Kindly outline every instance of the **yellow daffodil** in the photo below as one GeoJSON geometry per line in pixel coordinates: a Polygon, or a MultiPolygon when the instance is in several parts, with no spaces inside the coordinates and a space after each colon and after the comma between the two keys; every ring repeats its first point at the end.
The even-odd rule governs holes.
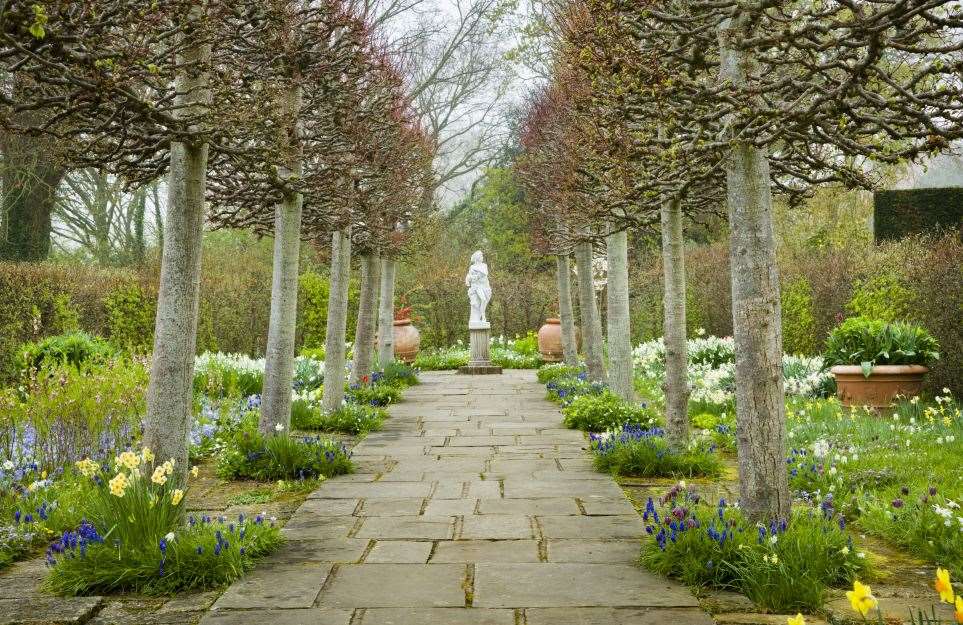
{"type": "Polygon", "coordinates": [[[199,471],[199,467],[195,465],[190,469],[191,476],[195,478],[198,477],[199,471]]]}
{"type": "Polygon", "coordinates": [[[151,463],[154,461],[155,457],[153,453],[149,448],[145,446],[142,450],[141,454],[142,458],[145,463],[151,463]]]}
{"type": "Polygon", "coordinates": [[[161,467],[166,475],[171,475],[174,471],[174,459],[172,458],[167,461],[161,465],[161,467]]]}
{"type": "Polygon", "coordinates": [[[963,597],[957,595],[955,602],[955,610],[954,614],[956,622],[959,624],[963,624],[963,597]]]}
{"type": "Polygon", "coordinates": [[[857,580],[854,580],[853,591],[847,591],[846,595],[849,600],[854,611],[865,617],[871,609],[877,606],[877,601],[871,593],[871,586],[863,584],[857,580]]]}
{"type": "Polygon", "coordinates": [[[804,617],[801,613],[797,613],[796,617],[789,617],[787,620],[787,625],[806,625],[804,617]]]}
{"type": "Polygon", "coordinates": [[[156,468],[153,473],[151,480],[154,484],[162,485],[166,483],[168,478],[167,477],[163,466],[156,468]]]}
{"type": "Polygon", "coordinates": [[[129,469],[135,468],[139,465],[141,460],[138,455],[130,451],[125,451],[118,456],[117,460],[118,464],[129,469]]]}
{"type": "Polygon", "coordinates": [[[110,493],[118,497],[123,497],[128,483],[126,475],[122,473],[119,473],[108,482],[110,493]]]}
{"type": "Polygon", "coordinates": [[[46,476],[48,475],[46,470],[43,470],[41,473],[41,479],[44,480],[48,477],[46,476]]]}
{"type": "Polygon", "coordinates": [[[182,499],[184,495],[184,491],[180,489],[175,489],[171,495],[171,500],[173,505],[178,505],[182,499]]]}
{"type": "Polygon", "coordinates": [[[954,593],[951,583],[949,571],[939,567],[936,572],[935,590],[939,593],[941,601],[948,603],[954,603],[954,593]]]}
{"type": "Polygon", "coordinates": [[[83,458],[85,459],[75,462],[77,468],[82,475],[89,478],[96,474],[99,468],[99,466],[89,458],[83,458]]]}

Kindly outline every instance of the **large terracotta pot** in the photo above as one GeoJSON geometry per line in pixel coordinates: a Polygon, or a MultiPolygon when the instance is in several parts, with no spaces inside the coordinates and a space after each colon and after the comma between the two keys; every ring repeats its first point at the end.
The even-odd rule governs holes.
{"type": "Polygon", "coordinates": [[[417,328],[413,326],[410,319],[394,320],[394,354],[396,359],[409,364],[414,361],[420,349],[420,333],[417,328]]]}
{"type": "Polygon", "coordinates": [[[918,365],[882,365],[873,367],[869,376],[865,376],[861,366],[840,365],[830,368],[837,382],[837,394],[843,405],[853,407],[866,406],[876,408],[885,408],[890,406],[897,396],[913,397],[919,394],[925,374],[929,371],[927,367],[918,365]]]}
{"type": "Polygon", "coordinates": [[[556,318],[549,318],[541,328],[538,333],[538,347],[543,361],[548,362],[561,362],[563,359],[563,349],[560,319],[556,318]]]}

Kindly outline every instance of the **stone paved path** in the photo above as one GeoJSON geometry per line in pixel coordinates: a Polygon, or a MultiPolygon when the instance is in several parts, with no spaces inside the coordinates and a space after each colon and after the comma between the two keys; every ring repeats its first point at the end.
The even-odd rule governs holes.
{"type": "Polygon", "coordinates": [[[372,434],[355,448],[356,474],[329,480],[305,502],[283,529],[289,540],[284,549],[236,584],[218,599],[201,625],[599,625],[712,624],[687,589],[636,567],[642,521],[610,477],[593,472],[580,433],[561,428],[558,409],[542,398],[543,392],[531,371],[510,371],[501,376],[461,376],[445,373],[423,374],[423,384],[408,390],[382,432],[372,434]]]}

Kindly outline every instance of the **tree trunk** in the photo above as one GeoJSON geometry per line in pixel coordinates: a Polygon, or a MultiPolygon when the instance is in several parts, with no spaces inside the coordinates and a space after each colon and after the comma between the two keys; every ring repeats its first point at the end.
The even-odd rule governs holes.
{"type": "Polygon", "coordinates": [[[578,276],[578,290],[583,336],[583,346],[586,357],[588,377],[591,381],[602,383],[606,382],[600,317],[593,283],[592,262],[593,250],[591,242],[578,242],[575,247],[575,253],[578,276]]]}
{"type": "MultiPolygon", "coordinates": [[[[733,328],[736,362],[737,445],[740,471],[740,492],[742,504],[750,518],[759,521],[789,518],[790,498],[785,460],[786,450],[786,430],[783,382],[780,297],[775,252],[770,171],[767,151],[732,137],[726,163],[727,197],[730,228],[733,328]]],[[[737,44],[748,36],[744,18],[722,24],[719,34],[721,53],[720,78],[737,86],[747,86],[753,71],[752,59],[737,44]]]]}
{"type": "Polygon", "coordinates": [[[272,292],[267,346],[265,354],[265,368],[259,429],[264,433],[288,432],[290,428],[292,385],[294,375],[295,337],[297,309],[300,239],[303,198],[300,193],[286,198],[276,208],[272,292]]]}
{"type": "MultiPolygon", "coordinates": [[[[259,429],[267,435],[290,432],[290,425],[296,335],[300,241],[303,205],[303,194],[289,192],[275,208],[275,232],[271,305],[265,361],[265,368],[259,429]]],[[[278,104],[284,118],[292,121],[279,129],[278,139],[289,151],[288,161],[278,168],[279,178],[288,181],[302,176],[303,168],[299,120],[302,104],[302,98],[299,75],[295,74],[289,80],[288,86],[279,98],[278,104]]]]}
{"type": "Polygon", "coordinates": [[[394,297],[396,266],[396,260],[386,256],[382,261],[378,339],[378,354],[379,366],[382,367],[394,360],[394,297]]]}
{"type": "Polygon", "coordinates": [[[564,363],[570,366],[578,366],[578,358],[577,341],[571,295],[571,282],[570,277],[571,273],[568,255],[556,255],[557,265],[557,276],[559,299],[559,307],[564,363]]]}
{"type": "Polygon", "coordinates": [[[607,236],[608,281],[607,286],[607,324],[609,371],[609,384],[612,391],[626,401],[634,403],[633,370],[628,285],[628,242],[626,230],[607,236]]]}
{"type": "Polygon", "coordinates": [[[667,438],[672,448],[678,451],[685,448],[688,441],[688,414],[687,410],[689,393],[687,371],[685,260],[681,203],[677,198],[664,202],[661,208],[661,225],[664,283],[664,332],[665,354],[665,405],[667,438]]]}
{"type": "Polygon", "coordinates": [[[381,260],[378,250],[373,250],[361,256],[361,288],[353,354],[353,363],[351,375],[351,384],[358,384],[371,373],[373,366],[378,310],[378,298],[381,264],[381,260]]]}
{"type": "MultiPolygon", "coordinates": [[[[5,133],[2,138],[2,201],[0,205],[0,260],[41,262],[49,255],[51,244],[52,221],[51,216],[56,204],[57,190],[65,174],[65,168],[56,161],[53,139],[5,133]]],[[[12,121],[14,125],[21,123],[25,126],[33,126],[42,121],[36,112],[24,112],[16,115],[12,121]]],[[[15,98],[21,79],[14,75],[12,90],[15,98]]]]}
{"type": "MultiPolygon", "coordinates": [[[[155,324],[155,340],[147,400],[144,442],[161,459],[174,458],[176,481],[182,483],[186,480],[188,435],[192,412],[192,389],[198,318],[202,239],[205,214],[205,201],[208,144],[172,142],[171,147],[171,164],[168,185],[168,205],[155,324]]],[[[179,75],[176,82],[177,97],[185,115],[203,112],[210,104],[210,77],[205,68],[210,58],[210,45],[198,43],[186,48],[180,61],[196,67],[179,75]]],[[[203,3],[196,3],[186,20],[199,22],[205,9],[203,3]]]]}
{"type": "Polygon", "coordinates": [[[345,368],[345,347],[349,281],[350,277],[351,249],[350,228],[332,233],[332,253],[325,350],[325,364],[324,387],[322,405],[325,412],[331,413],[339,409],[344,400],[345,368]]]}

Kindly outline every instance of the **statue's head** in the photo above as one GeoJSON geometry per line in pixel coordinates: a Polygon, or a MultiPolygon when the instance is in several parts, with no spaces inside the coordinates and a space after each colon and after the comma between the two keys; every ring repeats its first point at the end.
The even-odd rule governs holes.
{"type": "Polygon", "coordinates": [[[471,260],[472,264],[475,264],[484,262],[484,258],[483,254],[480,250],[475,252],[471,255],[471,260]]]}

